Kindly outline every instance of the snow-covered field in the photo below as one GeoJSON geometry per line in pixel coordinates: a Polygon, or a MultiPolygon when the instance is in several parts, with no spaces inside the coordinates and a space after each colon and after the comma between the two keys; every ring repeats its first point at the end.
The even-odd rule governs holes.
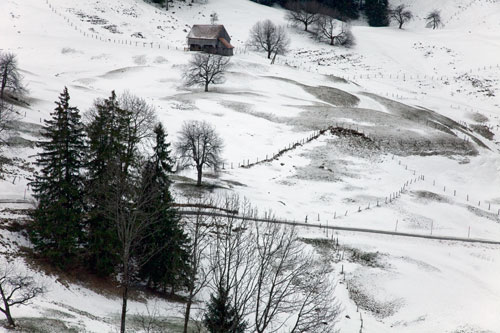
{"type": "MultiPolygon", "coordinates": [[[[209,0],[206,4],[176,5],[167,12],[137,0],[98,1],[30,0],[1,0],[0,5],[0,50],[15,52],[30,92],[29,107],[22,107],[17,144],[7,149],[7,156],[19,158],[0,182],[0,218],[11,218],[12,210],[26,206],[12,201],[31,198],[27,183],[32,168],[25,161],[32,161],[38,128],[53,109],[53,102],[66,85],[69,89],[73,104],[85,112],[96,98],[127,90],[147,99],[155,108],[173,141],[184,120],[201,119],[213,123],[225,141],[225,168],[219,174],[208,174],[207,181],[215,185],[215,192],[232,191],[246,197],[262,211],[271,209],[280,218],[343,226],[500,241],[500,2],[489,0],[394,0],[394,5],[404,1],[414,12],[416,18],[405,27],[369,28],[362,21],[352,23],[357,45],[349,50],[320,45],[298,28],[288,27],[292,40],[290,53],[272,65],[261,55],[245,48],[249,28],[264,17],[285,25],[284,10],[262,6],[247,0],[209,0]],[[225,84],[212,87],[209,93],[183,87],[181,76],[190,55],[184,51],[186,36],[192,23],[209,23],[209,14],[215,10],[230,34],[237,51],[225,84]],[[364,133],[366,138],[328,134],[290,151],[274,161],[244,169],[237,165],[257,162],[326,127],[339,125],[364,133]],[[445,28],[437,30],[425,29],[424,16],[435,7],[442,10],[445,28]],[[394,193],[404,190],[393,200],[394,193]]],[[[338,325],[342,332],[359,332],[360,322],[356,301],[363,320],[363,332],[442,332],[457,333],[500,332],[500,246],[343,232],[338,232],[339,242],[345,247],[375,253],[376,264],[347,260],[334,263],[339,282],[341,264],[346,272],[336,290],[345,310],[338,325]]],[[[112,333],[120,307],[119,299],[98,294],[83,286],[66,284],[40,272],[50,291],[31,306],[13,309],[14,317],[58,318],[81,330],[112,333]]],[[[0,228],[0,254],[5,255],[28,243],[19,234],[0,228]]],[[[195,173],[187,171],[176,177],[175,189],[178,202],[186,199],[195,173]]],[[[179,305],[151,299],[147,303],[158,303],[163,315],[180,318],[179,305]]],[[[144,301],[131,301],[129,314],[146,312],[144,301]]],[[[303,228],[303,236],[315,238],[328,237],[323,231],[303,228]]]]}

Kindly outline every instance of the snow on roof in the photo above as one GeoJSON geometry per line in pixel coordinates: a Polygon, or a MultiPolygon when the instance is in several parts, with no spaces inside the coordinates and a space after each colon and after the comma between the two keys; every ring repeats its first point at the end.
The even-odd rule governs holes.
{"type": "Polygon", "coordinates": [[[225,29],[223,25],[193,25],[193,26],[189,34],[188,33],[188,38],[210,39],[218,39],[221,32],[225,29]]]}

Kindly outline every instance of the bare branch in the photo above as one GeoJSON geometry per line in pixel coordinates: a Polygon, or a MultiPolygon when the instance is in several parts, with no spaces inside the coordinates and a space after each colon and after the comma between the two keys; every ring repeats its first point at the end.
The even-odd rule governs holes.
{"type": "Polygon", "coordinates": [[[429,28],[436,29],[443,25],[440,12],[439,10],[434,10],[428,14],[425,19],[426,19],[427,22],[426,27],[429,28]]]}
{"type": "Polygon", "coordinates": [[[277,55],[287,54],[290,43],[290,39],[284,26],[276,26],[271,20],[263,20],[265,21],[260,21],[255,24],[250,31],[250,37],[248,42],[249,46],[259,50],[264,50],[267,54],[267,58],[270,59],[273,55],[272,62],[273,63],[277,55]]]}
{"type": "Polygon", "coordinates": [[[318,20],[320,14],[324,9],[320,3],[316,1],[308,1],[306,2],[298,0],[294,0],[287,2],[286,7],[289,11],[286,15],[286,19],[290,22],[295,25],[302,24],[304,25],[304,30],[308,32],[308,27],[313,24],[318,20]]]}
{"type": "Polygon", "coordinates": [[[22,84],[22,77],[18,69],[18,65],[16,55],[12,53],[4,53],[0,52],[0,99],[4,99],[5,90],[9,90],[15,93],[23,94],[26,90],[22,84]]]}
{"type": "Polygon", "coordinates": [[[26,272],[22,272],[15,266],[11,263],[2,263],[0,265],[0,295],[3,304],[0,307],[0,312],[4,313],[10,326],[15,327],[15,323],[11,314],[11,307],[18,305],[27,305],[32,299],[46,291],[45,287],[39,283],[34,279],[33,275],[26,272]]]}
{"type": "Polygon", "coordinates": [[[178,156],[179,154],[181,166],[195,166],[198,173],[197,186],[201,186],[202,172],[204,167],[212,167],[217,170],[222,161],[221,156],[223,145],[223,141],[209,122],[193,120],[184,123],[180,132],[177,144],[175,146],[178,156]]]}
{"type": "Polygon", "coordinates": [[[218,55],[203,53],[196,53],[191,59],[184,75],[184,79],[187,86],[199,85],[204,86],[206,92],[208,92],[208,88],[209,84],[222,84],[225,80],[224,74],[229,66],[230,58],[218,55]]]}
{"type": "Polygon", "coordinates": [[[413,15],[411,11],[407,10],[405,5],[401,4],[402,5],[399,5],[395,8],[389,11],[389,18],[393,19],[397,21],[399,25],[399,29],[402,29],[402,26],[413,18],[413,15]]]}
{"type": "Polygon", "coordinates": [[[321,15],[315,25],[315,31],[316,35],[319,40],[327,40],[331,46],[338,45],[343,46],[348,48],[354,46],[355,42],[354,36],[352,35],[350,25],[346,22],[341,21],[336,19],[332,16],[326,15],[321,15]]]}

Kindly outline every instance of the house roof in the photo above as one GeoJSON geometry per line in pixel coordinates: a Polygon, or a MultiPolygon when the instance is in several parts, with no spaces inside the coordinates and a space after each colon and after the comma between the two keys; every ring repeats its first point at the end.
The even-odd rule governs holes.
{"type": "Polygon", "coordinates": [[[225,29],[223,25],[193,25],[193,26],[190,32],[187,37],[189,38],[206,39],[213,39],[217,40],[219,37],[221,32],[225,29]]]}
{"type": "Polygon", "coordinates": [[[218,38],[221,43],[227,48],[230,49],[235,48],[224,38],[220,37],[218,38]]]}

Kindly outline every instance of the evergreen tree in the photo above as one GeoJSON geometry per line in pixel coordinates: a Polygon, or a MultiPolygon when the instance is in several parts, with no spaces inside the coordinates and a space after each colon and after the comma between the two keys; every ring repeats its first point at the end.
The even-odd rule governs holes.
{"type": "Polygon", "coordinates": [[[240,333],[244,332],[247,326],[246,322],[239,319],[236,311],[231,304],[231,299],[229,295],[229,291],[222,287],[225,283],[221,283],[215,295],[212,294],[205,313],[204,316],[203,322],[209,333],[240,333]]]}
{"type": "Polygon", "coordinates": [[[369,26],[379,27],[384,26],[389,26],[389,15],[388,0],[366,0],[365,5],[365,13],[368,19],[369,26]]]}
{"type": "Polygon", "coordinates": [[[143,209],[147,210],[146,215],[156,211],[155,218],[158,220],[151,224],[143,241],[141,256],[153,256],[141,269],[140,274],[142,278],[147,279],[148,284],[161,287],[165,290],[168,285],[173,293],[178,288],[186,284],[186,275],[189,265],[188,238],[179,224],[180,220],[176,210],[172,207],[173,199],[169,188],[171,183],[168,175],[172,170],[172,161],[169,148],[170,144],[166,142],[166,134],[162,125],[158,124],[154,130],[156,141],[152,157],[146,162],[143,172],[143,185],[150,187],[144,193],[151,196],[151,200],[145,200],[147,206],[143,209]]]}
{"type": "Polygon", "coordinates": [[[118,242],[114,226],[105,213],[104,203],[108,190],[120,182],[119,177],[125,177],[125,170],[123,158],[126,153],[127,147],[124,142],[125,128],[123,118],[125,111],[120,108],[114,90],[109,98],[96,101],[89,115],[90,121],[87,125],[87,133],[89,141],[89,152],[87,160],[87,167],[88,173],[86,187],[88,211],[88,228],[87,251],[89,267],[101,275],[107,275],[113,272],[118,261],[118,242]]]}
{"type": "Polygon", "coordinates": [[[322,0],[327,7],[334,9],[338,12],[341,20],[345,21],[348,19],[357,19],[359,16],[359,2],[354,0],[322,0]]]}
{"type": "Polygon", "coordinates": [[[83,177],[81,172],[85,150],[85,137],[78,108],[69,106],[70,97],[66,87],[56,103],[55,112],[51,113],[52,119],[46,120],[42,133],[45,140],[37,145],[43,150],[38,155],[36,165],[41,168],[35,179],[31,184],[38,203],[37,207],[33,213],[33,223],[31,227],[30,237],[36,250],[61,267],[71,263],[77,253],[83,237],[83,199],[83,177]]]}

